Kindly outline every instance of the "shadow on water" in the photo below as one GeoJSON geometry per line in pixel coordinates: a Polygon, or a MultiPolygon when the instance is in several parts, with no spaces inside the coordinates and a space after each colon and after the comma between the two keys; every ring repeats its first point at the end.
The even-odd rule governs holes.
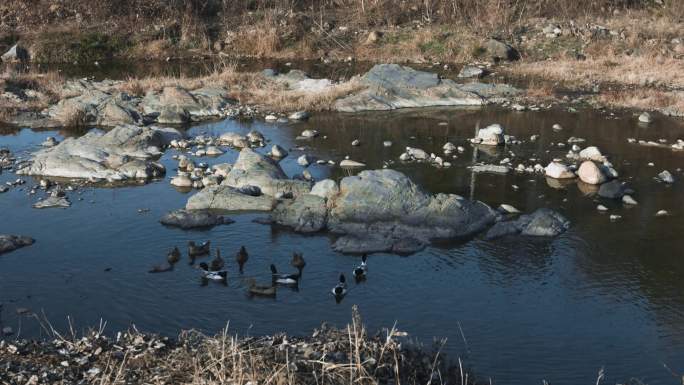
{"type": "MultiPolygon", "coordinates": [[[[494,109],[437,109],[351,115],[320,113],[303,123],[271,124],[258,121],[223,121],[206,123],[187,129],[189,135],[258,131],[291,152],[280,164],[290,177],[301,172],[298,147],[321,159],[338,161],[347,156],[379,169],[386,164],[407,174],[426,190],[472,196],[494,206],[505,202],[527,212],[539,207],[553,207],[571,219],[573,229],[551,241],[517,237],[486,241],[482,237],[430,247],[409,257],[381,254],[370,255],[367,282],[350,284],[349,294],[337,305],[329,293],[341,271],[350,275],[360,258],[332,252],[328,235],[301,235],[253,222],[264,214],[230,214],[235,223],[201,231],[187,231],[162,226],[157,221],[167,210],[183,207],[190,193],[179,193],[163,179],[143,186],[126,186],[114,189],[86,187],[71,195],[73,206],[65,210],[34,210],[31,205],[38,197],[26,195],[31,182],[0,195],[0,233],[28,234],[38,240],[33,246],[0,256],[0,302],[6,303],[2,321],[15,327],[20,319],[14,312],[19,306],[45,312],[56,327],[65,327],[67,314],[85,327],[106,318],[110,332],[134,324],[140,329],[174,335],[181,329],[196,328],[213,334],[230,320],[231,329],[244,335],[286,331],[295,334],[307,333],[322,321],[345,324],[352,304],[358,304],[371,329],[392,325],[396,319],[400,328],[427,343],[434,337],[448,337],[447,353],[453,357],[467,353],[469,364],[498,383],[527,384],[545,379],[554,384],[592,383],[599,367],[605,366],[609,382],[619,382],[637,376],[647,383],[664,383],[671,379],[662,362],[674,367],[684,360],[684,263],[682,258],[684,223],[681,201],[684,185],[665,186],[652,180],[662,169],[669,169],[680,180],[684,153],[626,143],[628,137],[672,142],[681,136],[683,122],[662,117],[648,127],[639,126],[631,116],[612,116],[587,110],[576,114],[558,110],[534,113],[519,113],[494,109]],[[511,173],[504,175],[482,174],[476,176],[466,167],[472,164],[474,148],[468,143],[475,126],[501,122],[509,134],[525,139],[537,133],[540,140],[490,151],[478,150],[478,160],[494,164],[507,157],[531,165],[564,156],[568,149],[556,146],[574,135],[607,152],[620,175],[637,193],[638,206],[629,208],[588,195],[575,184],[550,186],[542,176],[511,173]],[[149,267],[163,260],[174,244],[183,250],[187,241],[209,240],[224,253],[229,270],[227,285],[200,285],[199,272],[183,263],[167,274],[148,274],[149,267]],[[246,278],[269,282],[271,262],[289,272],[289,258],[294,250],[303,252],[307,263],[298,291],[279,290],[275,299],[253,300],[246,295],[246,278]],[[408,145],[439,154],[446,140],[464,148],[446,169],[396,160],[408,145]],[[251,254],[242,276],[232,256],[244,244],[251,254]],[[322,136],[309,142],[294,140],[307,127],[319,130],[322,136]],[[599,202],[623,217],[615,223],[595,209],[599,202]],[[659,219],[653,215],[660,209],[670,210],[674,216],[659,219]],[[555,122],[565,128],[558,133],[550,128],[555,122]],[[465,347],[460,328],[469,342],[465,347]],[[361,146],[350,144],[359,138],[361,146]]],[[[0,143],[22,157],[36,150],[47,136],[75,136],[83,132],[61,131],[2,130],[0,143]]],[[[340,179],[347,174],[338,168],[315,164],[308,168],[315,177],[340,179]]],[[[238,153],[232,150],[217,158],[201,158],[208,163],[234,162],[238,153]]],[[[40,335],[37,325],[23,319],[21,336],[40,335]]],[[[175,168],[172,149],[160,159],[172,176],[175,168]]],[[[0,183],[17,178],[12,173],[2,173],[0,183]]]]}

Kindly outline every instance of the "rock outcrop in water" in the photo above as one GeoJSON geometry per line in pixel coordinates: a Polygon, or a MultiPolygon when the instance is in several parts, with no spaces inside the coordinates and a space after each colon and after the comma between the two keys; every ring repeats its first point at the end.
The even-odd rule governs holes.
{"type": "Polygon", "coordinates": [[[460,84],[448,79],[442,79],[435,73],[426,72],[395,64],[380,64],[373,67],[370,71],[360,78],[360,83],[368,87],[364,90],[339,100],[334,103],[334,110],[345,112],[353,112],[371,110],[389,110],[411,107],[447,106],[479,106],[487,103],[489,99],[513,95],[520,92],[514,88],[507,86],[500,87],[496,85],[460,84]]]}
{"type": "Polygon", "coordinates": [[[0,234],[0,254],[10,252],[19,248],[31,245],[35,242],[32,238],[25,236],[8,235],[4,234],[0,234]]]}
{"type": "Polygon", "coordinates": [[[121,83],[109,80],[94,82],[86,80],[73,80],[65,84],[65,92],[73,96],[61,100],[48,109],[48,116],[66,125],[73,124],[94,124],[104,126],[113,126],[123,124],[140,124],[156,122],[162,124],[180,124],[225,115],[228,107],[236,103],[227,97],[228,91],[223,87],[205,87],[190,91],[180,87],[166,87],[159,91],[151,90],[143,98],[130,95],[117,89],[121,83]]]}
{"type": "Polygon", "coordinates": [[[160,219],[160,223],[167,226],[178,227],[183,229],[204,228],[209,228],[217,225],[233,223],[233,221],[222,216],[214,214],[210,212],[202,210],[186,210],[180,209],[168,213],[160,219]]]}
{"type": "Polygon", "coordinates": [[[540,208],[530,214],[521,215],[515,219],[496,223],[486,234],[486,239],[493,239],[509,235],[519,234],[528,236],[547,237],[557,236],[567,230],[571,223],[562,215],[550,209],[544,208],[540,208]]]}
{"type": "Polygon", "coordinates": [[[78,138],[67,138],[56,146],[38,151],[27,165],[17,171],[18,174],[97,180],[120,181],[128,179],[147,179],[164,175],[165,171],[164,166],[152,160],[162,155],[162,149],[168,145],[172,139],[179,139],[183,136],[177,130],[169,128],[143,127],[124,125],[115,128],[105,133],[98,131],[91,131],[78,138]]]}

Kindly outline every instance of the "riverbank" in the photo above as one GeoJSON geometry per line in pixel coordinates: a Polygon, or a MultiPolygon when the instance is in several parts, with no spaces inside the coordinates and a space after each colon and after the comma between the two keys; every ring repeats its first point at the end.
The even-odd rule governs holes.
{"type": "Polygon", "coordinates": [[[38,318],[49,338],[42,340],[13,340],[9,338],[0,341],[0,381],[8,383],[48,384],[85,382],[103,384],[137,383],[234,384],[265,383],[286,384],[338,384],[448,383],[475,384],[472,373],[465,370],[460,361],[449,363],[441,352],[443,341],[431,350],[411,343],[406,333],[393,328],[371,334],[365,328],[355,306],[351,322],[343,328],[335,328],[324,323],[309,336],[295,337],[283,333],[270,336],[242,337],[232,334],[228,327],[213,337],[194,331],[184,331],[176,339],[138,331],[135,327],[109,338],[103,324],[81,336],[74,333],[60,334],[47,322],[38,318]]]}
{"type": "MultiPolygon", "coordinates": [[[[506,8],[491,2],[480,2],[461,8],[437,2],[431,8],[420,2],[402,2],[401,13],[381,1],[366,5],[326,6],[316,10],[278,5],[259,4],[254,8],[209,1],[202,7],[189,5],[185,8],[162,7],[154,1],[140,1],[137,10],[111,7],[81,7],[77,0],[72,7],[53,5],[27,11],[14,2],[3,5],[0,27],[0,51],[4,52],[18,42],[32,64],[55,63],[90,64],[114,59],[137,60],[182,60],[194,58],[231,63],[241,58],[274,58],[282,60],[317,60],[328,64],[349,62],[396,63],[433,67],[434,71],[443,72],[461,68],[464,63],[469,63],[489,73],[515,79],[526,85],[528,104],[540,104],[570,96],[579,96],[591,106],[658,111],[675,116],[684,116],[684,81],[681,77],[684,53],[682,11],[675,1],[656,4],[636,2],[628,6],[597,2],[554,8],[541,4],[506,8]]],[[[263,88],[263,82],[235,86],[243,92],[253,93],[263,88]]],[[[5,91],[10,90],[16,75],[3,75],[5,91]]],[[[43,102],[22,100],[23,105],[39,109],[43,102]]],[[[18,108],[3,101],[4,111],[18,108]]],[[[54,83],[55,75],[49,74],[50,82],[54,83]]]]}

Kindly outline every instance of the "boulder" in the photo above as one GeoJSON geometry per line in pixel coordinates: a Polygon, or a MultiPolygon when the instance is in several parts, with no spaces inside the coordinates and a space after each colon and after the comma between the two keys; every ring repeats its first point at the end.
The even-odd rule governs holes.
{"type": "Polygon", "coordinates": [[[285,158],[288,154],[288,152],[282,147],[276,144],[274,144],[271,149],[270,154],[273,157],[279,159],[285,158]]]}
{"type": "Polygon", "coordinates": [[[66,208],[70,207],[71,203],[65,196],[59,196],[53,194],[33,204],[33,207],[38,209],[53,208],[66,208]]]}
{"type": "Polygon", "coordinates": [[[32,238],[25,236],[10,235],[4,234],[0,234],[0,254],[10,252],[19,248],[31,245],[35,242],[32,238]]]}
{"type": "Polygon", "coordinates": [[[329,179],[325,179],[316,183],[313,187],[310,194],[314,195],[319,196],[328,200],[334,198],[339,192],[339,188],[337,184],[334,180],[329,179]]]}
{"type": "Polygon", "coordinates": [[[250,148],[243,148],[240,153],[237,160],[230,171],[226,176],[222,184],[229,187],[238,188],[248,185],[259,187],[263,194],[274,196],[279,192],[290,192],[295,196],[310,192],[311,184],[305,181],[288,179],[286,175],[275,160],[269,157],[260,154],[250,148]]]}
{"type": "Polygon", "coordinates": [[[242,194],[235,188],[223,185],[218,186],[211,186],[204,189],[189,198],[186,204],[186,210],[209,210],[242,211],[271,211],[276,203],[273,197],[265,195],[255,196],[242,194]]]}
{"type": "Polygon", "coordinates": [[[508,61],[512,61],[520,59],[520,55],[518,51],[510,45],[500,40],[494,38],[490,38],[485,45],[486,53],[495,61],[504,60],[508,61]]]}
{"type": "Polygon", "coordinates": [[[579,152],[579,158],[582,160],[589,160],[601,163],[605,162],[606,158],[597,147],[593,146],[589,146],[579,152]]]}
{"type": "Polygon", "coordinates": [[[481,78],[485,76],[487,72],[483,69],[479,67],[471,65],[466,65],[462,67],[457,76],[459,78],[481,78]]]}
{"type": "Polygon", "coordinates": [[[326,200],[318,195],[308,194],[304,194],[293,200],[281,201],[275,208],[271,216],[271,222],[292,228],[295,232],[309,233],[322,231],[326,228],[327,216],[326,200]]]}
{"type": "Polygon", "coordinates": [[[503,145],[505,144],[504,131],[503,127],[498,124],[494,124],[478,130],[477,137],[472,140],[473,143],[485,145],[496,146],[503,145]]]}
{"type": "Polygon", "coordinates": [[[599,189],[598,193],[600,197],[611,199],[621,199],[626,193],[626,188],[622,183],[617,180],[612,180],[612,181],[602,184],[599,189]]]}
{"type": "Polygon", "coordinates": [[[562,215],[550,209],[544,208],[540,208],[530,214],[525,214],[521,215],[515,219],[496,223],[484,236],[488,239],[493,239],[509,235],[519,234],[528,236],[547,237],[557,236],[567,230],[571,223],[562,215]]]}
{"type": "Polygon", "coordinates": [[[360,162],[348,159],[343,159],[339,164],[340,167],[345,168],[361,168],[366,166],[365,164],[360,162]]]}
{"type": "Polygon", "coordinates": [[[671,184],[675,182],[674,176],[667,170],[664,170],[658,174],[658,179],[664,183],[669,184],[671,184]]]}
{"type": "Polygon", "coordinates": [[[162,129],[154,127],[141,127],[129,125],[124,125],[115,128],[105,133],[98,131],[91,131],[78,138],[67,138],[56,146],[38,151],[25,166],[17,170],[17,174],[86,179],[124,180],[129,179],[147,179],[164,175],[165,171],[164,166],[152,160],[162,155],[161,149],[167,146],[172,139],[179,139],[183,136],[178,131],[166,128],[162,129]]]}
{"type": "Polygon", "coordinates": [[[575,174],[568,166],[558,162],[552,160],[545,169],[545,175],[550,178],[557,179],[566,179],[575,178],[575,174]]]}
{"type": "Polygon", "coordinates": [[[582,163],[579,168],[577,174],[582,182],[593,185],[603,184],[607,179],[606,175],[603,172],[593,161],[589,161],[587,160],[582,163]]]}
{"type": "Polygon", "coordinates": [[[366,89],[336,101],[333,108],[338,111],[347,112],[354,112],[368,110],[391,110],[400,108],[415,107],[466,105],[471,106],[484,104],[485,100],[477,94],[462,90],[458,84],[449,79],[440,79],[436,73],[418,71],[411,68],[394,64],[377,64],[370,71],[360,78],[360,82],[366,89]]]}
{"type": "Polygon", "coordinates": [[[1,61],[5,63],[14,62],[24,62],[29,60],[29,55],[28,51],[22,46],[18,44],[14,44],[10,49],[0,56],[1,61]]]}
{"type": "Polygon", "coordinates": [[[180,209],[168,213],[160,219],[160,223],[167,226],[178,227],[183,229],[204,228],[209,228],[218,225],[232,223],[233,221],[205,210],[188,210],[180,209]]]}

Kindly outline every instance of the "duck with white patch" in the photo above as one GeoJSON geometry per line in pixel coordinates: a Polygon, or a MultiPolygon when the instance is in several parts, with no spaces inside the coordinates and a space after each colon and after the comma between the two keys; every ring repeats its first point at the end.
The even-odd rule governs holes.
{"type": "Polygon", "coordinates": [[[365,280],[367,273],[367,255],[363,253],[361,264],[354,268],[352,272],[354,277],[357,281],[365,280]]]}
{"type": "Polygon", "coordinates": [[[208,264],[204,262],[199,264],[199,268],[202,273],[202,279],[207,280],[224,283],[225,284],[227,280],[227,270],[215,271],[210,271],[208,264]]]}
{"type": "Polygon", "coordinates": [[[344,275],[345,274],[340,274],[338,283],[331,291],[332,293],[335,297],[338,302],[347,294],[347,290],[346,279],[344,275]]]}
{"type": "Polygon", "coordinates": [[[300,278],[300,274],[283,274],[278,272],[274,264],[271,264],[270,267],[272,274],[272,280],[274,284],[278,284],[286,286],[297,286],[300,278]]]}

